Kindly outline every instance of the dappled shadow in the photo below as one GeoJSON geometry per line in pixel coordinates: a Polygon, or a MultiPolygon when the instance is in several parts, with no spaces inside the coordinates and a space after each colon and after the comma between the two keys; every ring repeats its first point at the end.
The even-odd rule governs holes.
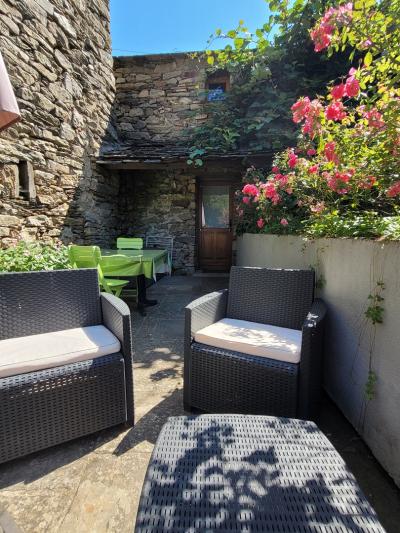
{"type": "Polygon", "coordinates": [[[278,420],[271,424],[266,418],[252,425],[249,417],[241,417],[238,425],[233,417],[198,417],[190,416],[166,424],[152,458],[143,491],[136,527],[136,532],[189,531],[294,531],[340,530],[357,532],[380,531],[377,518],[361,492],[354,478],[329,443],[312,423],[297,420],[294,426],[278,420]]]}

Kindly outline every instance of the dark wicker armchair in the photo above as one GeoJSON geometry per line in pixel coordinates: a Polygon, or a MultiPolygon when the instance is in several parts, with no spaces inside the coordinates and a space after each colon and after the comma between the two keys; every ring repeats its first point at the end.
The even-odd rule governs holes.
{"type": "Polygon", "coordinates": [[[229,289],[209,294],[196,300],[186,307],[185,334],[184,404],[187,410],[198,410],[214,413],[246,413],[305,418],[313,418],[318,410],[322,384],[322,347],[325,306],[321,300],[314,300],[314,272],[310,270],[292,270],[233,267],[231,271],[229,289]],[[233,322],[235,330],[229,330],[229,340],[218,344],[213,337],[207,337],[207,332],[219,325],[230,328],[233,322]],[[272,355],[259,354],[265,347],[263,333],[258,331],[258,327],[268,329],[273,338],[272,355]],[[289,341],[281,344],[293,353],[287,352],[290,357],[275,357],[275,353],[280,353],[279,332],[289,332],[289,341]],[[255,350],[239,351],[232,348],[242,341],[247,342],[248,333],[255,337],[255,350]],[[253,331],[246,330],[242,324],[249,324],[253,331]],[[297,353],[295,343],[292,338],[297,339],[297,353]],[[204,338],[212,340],[205,344],[204,338]]]}
{"type": "Polygon", "coordinates": [[[121,300],[110,294],[100,294],[96,269],[0,274],[0,377],[0,463],[122,423],[134,424],[131,324],[129,308],[121,300]],[[49,351],[56,349],[53,344],[52,337],[61,351],[66,341],[83,339],[86,351],[81,349],[80,357],[71,360],[71,353],[66,354],[70,358],[66,364],[55,364],[53,359],[42,353],[47,342],[49,351]],[[113,344],[105,340],[99,349],[91,336],[93,331],[113,340],[113,344]],[[23,371],[13,376],[13,353],[18,353],[23,371]],[[110,353],[116,345],[119,349],[114,353],[110,353]],[[85,358],[86,353],[93,354],[85,358]]]}

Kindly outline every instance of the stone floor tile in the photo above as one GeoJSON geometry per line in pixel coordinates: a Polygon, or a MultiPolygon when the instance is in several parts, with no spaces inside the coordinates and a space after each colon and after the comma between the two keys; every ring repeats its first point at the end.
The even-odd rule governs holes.
{"type": "Polygon", "coordinates": [[[145,474],[150,457],[150,453],[134,453],[124,456],[107,455],[95,456],[86,467],[83,480],[78,489],[71,504],[62,521],[58,530],[61,533],[75,531],[81,533],[132,532],[136,514],[138,503],[145,474]]]}

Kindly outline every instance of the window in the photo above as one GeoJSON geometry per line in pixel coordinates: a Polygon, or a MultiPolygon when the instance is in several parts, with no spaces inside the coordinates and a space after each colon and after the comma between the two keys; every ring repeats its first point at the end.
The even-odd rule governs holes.
{"type": "Polygon", "coordinates": [[[212,102],[221,100],[225,98],[225,94],[229,91],[230,87],[230,77],[228,72],[223,71],[215,73],[209,76],[206,83],[207,97],[207,101],[212,102]]]}
{"type": "Polygon", "coordinates": [[[27,200],[32,200],[36,198],[36,193],[34,181],[34,175],[32,163],[28,161],[20,161],[18,165],[18,184],[19,196],[27,200]]]}

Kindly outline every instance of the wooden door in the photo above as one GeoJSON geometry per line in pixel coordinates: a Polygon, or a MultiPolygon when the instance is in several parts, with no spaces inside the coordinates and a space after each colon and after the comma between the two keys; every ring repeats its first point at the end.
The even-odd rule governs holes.
{"type": "Polygon", "coordinates": [[[229,271],[232,261],[232,242],[233,238],[232,229],[232,186],[228,183],[209,183],[205,182],[199,184],[198,207],[198,264],[201,269],[212,271],[229,271]]]}

